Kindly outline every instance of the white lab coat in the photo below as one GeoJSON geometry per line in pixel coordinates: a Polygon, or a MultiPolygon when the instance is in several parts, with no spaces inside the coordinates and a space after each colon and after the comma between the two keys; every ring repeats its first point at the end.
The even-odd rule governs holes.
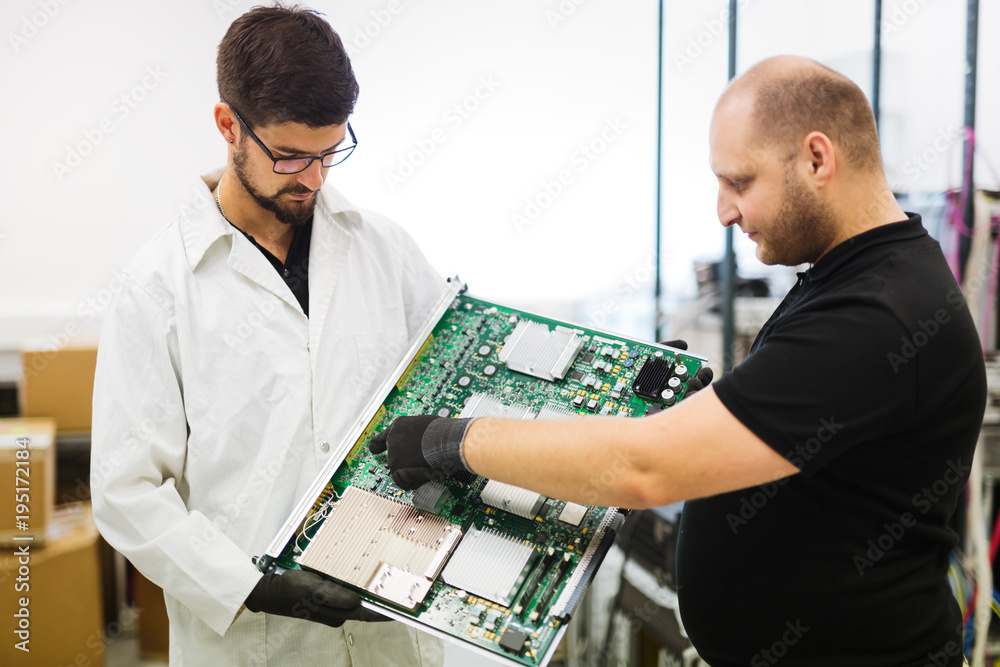
{"type": "Polygon", "coordinates": [[[436,665],[443,661],[440,642],[399,623],[347,623],[341,630],[298,619],[251,613],[241,606],[261,575],[249,559],[265,549],[442,294],[445,284],[403,229],[377,214],[360,211],[329,186],[323,186],[314,217],[309,262],[309,318],[305,316],[292,292],[258,249],[218,213],[211,191],[220,175],[203,176],[195,186],[194,203],[142,248],[122,273],[123,289],[107,315],[100,343],[94,392],[92,482],[94,517],[106,540],[165,591],[170,622],[170,665],[250,666],[307,665],[359,666],[436,665]]]}

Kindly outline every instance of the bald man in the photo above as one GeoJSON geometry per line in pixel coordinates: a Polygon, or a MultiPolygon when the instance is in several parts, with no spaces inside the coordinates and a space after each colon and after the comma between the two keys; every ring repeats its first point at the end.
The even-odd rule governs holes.
{"type": "Polygon", "coordinates": [[[760,332],[747,359],[723,379],[668,411],[639,421],[592,417],[556,422],[400,417],[371,442],[372,451],[386,450],[393,479],[405,489],[460,466],[478,474],[563,499],[599,505],[645,508],[685,500],[677,559],[681,616],[694,646],[712,667],[781,665],[961,666],[962,619],[946,580],[949,556],[958,539],[948,525],[966,483],[985,406],[985,371],[974,323],[937,243],[927,235],[919,216],[901,211],[884,177],[874,117],[863,92],[847,78],[807,58],[777,57],[756,65],[730,85],[716,105],[710,128],[710,164],[719,181],[718,214],[723,226],[736,225],[756,243],[758,259],[767,264],[810,265],[760,332]],[[607,470],[620,472],[609,485],[607,470]]]}

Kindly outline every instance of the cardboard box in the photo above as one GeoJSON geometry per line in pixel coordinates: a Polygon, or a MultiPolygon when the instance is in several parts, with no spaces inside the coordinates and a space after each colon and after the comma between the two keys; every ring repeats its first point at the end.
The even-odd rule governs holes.
{"type": "Polygon", "coordinates": [[[97,347],[69,347],[58,350],[22,350],[23,375],[20,400],[23,417],[50,417],[55,419],[59,433],[89,431],[91,427],[93,388],[96,365],[97,347]]]}
{"type": "Polygon", "coordinates": [[[0,495],[0,544],[9,546],[23,544],[14,538],[32,537],[36,545],[44,544],[54,505],[56,456],[55,435],[55,422],[51,419],[0,419],[0,488],[9,491],[0,495]],[[26,448],[20,445],[26,439],[28,443],[26,448]]]}
{"type": "Polygon", "coordinates": [[[137,609],[141,610],[139,616],[139,644],[141,656],[145,659],[167,661],[169,650],[169,623],[162,589],[138,572],[134,571],[134,589],[135,605],[137,609]]]}
{"type": "Polygon", "coordinates": [[[44,548],[29,542],[27,555],[10,549],[0,551],[0,607],[6,611],[0,615],[0,633],[5,639],[0,645],[0,664],[13,667],[69,667],[103,667],[106,647],[101,610],[101,587],[98,548],[98,533],[87,504],[62,507],[52,525],[49,542],[44,548]],[[26,637],[18,632],[27,632],[27,653],[17,647],[26,637]]]}

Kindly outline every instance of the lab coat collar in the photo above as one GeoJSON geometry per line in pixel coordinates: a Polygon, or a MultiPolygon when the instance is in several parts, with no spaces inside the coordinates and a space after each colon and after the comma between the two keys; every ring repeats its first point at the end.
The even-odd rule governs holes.
{"type": "MultiPolygon", "coordinates": [[[[187,259],[191,270],[195,271],[210,247],[222,238],[235,236],[238,232],[221,214],[215,202],[214,191],[223,173],[222,168],[199,177],[194,186],[192,201],[193,206],[183,209],[179,224],[187,259]]],[[[362,219],[359,210],[331,186],[326,185],[321,188],[314,217],[312,242],[317,241],[317,228],[333,227],[350,237],[350,230],[360,226],[362,219]]],[[[341,235],[325,228],[322,233],[324,237],[341,235]]]]}
{"type": "MultiPolygon", "coordinates": [[[[305,315],[293,292],[261,252],[222,216],[215,201],[214,190],[223,174],[222,169],[200,177],[194,192],[199,204],[195,209],[186,211],[179,223],[185,251],[190,268],[194,272],[211,247],[225,237],[230,238],[230,249],[227,262],[230,267],[266,289],[284,301],[288,306],[305,315]]],[[[322,332],[332,296],[340,275],[346,263],[353,236],[350,230],[359,228],[362,223],[361,214],[346,198],[330,186],[323,186],[320,191],[313,219],[309,265],[310,299],[309,340],[318,340],[322,332]]]]}

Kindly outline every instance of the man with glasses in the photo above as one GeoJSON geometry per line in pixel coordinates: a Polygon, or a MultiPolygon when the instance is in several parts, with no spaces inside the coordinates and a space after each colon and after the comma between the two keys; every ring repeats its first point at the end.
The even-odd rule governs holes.
{"type": "Polygon", "coordinates": [[[359,88],[340,37],[311,10],[258,6],[234,22],[218,47],[219,100],[214,109],[216,127],[228,146],[227,166],[196,181],[198,197],[213,204],[181,215],[141,250],[123,272],[124,289],[108,314],[100,345],[94,395],[92,489],[95,517],[105,539],[164,590],[170,619],[170,661],[178,665],[440,665],[441,643],[398,623],[364,623],[386,619],[361,608],[359,595],[305,571],[261,575],[250,558],[264,551],[285,520],[441,296],[445,286],[406,232],[383,217],[356,208],[325,182],[329,169],[349,158],[359,142],[348,120],[359,88]]]}

